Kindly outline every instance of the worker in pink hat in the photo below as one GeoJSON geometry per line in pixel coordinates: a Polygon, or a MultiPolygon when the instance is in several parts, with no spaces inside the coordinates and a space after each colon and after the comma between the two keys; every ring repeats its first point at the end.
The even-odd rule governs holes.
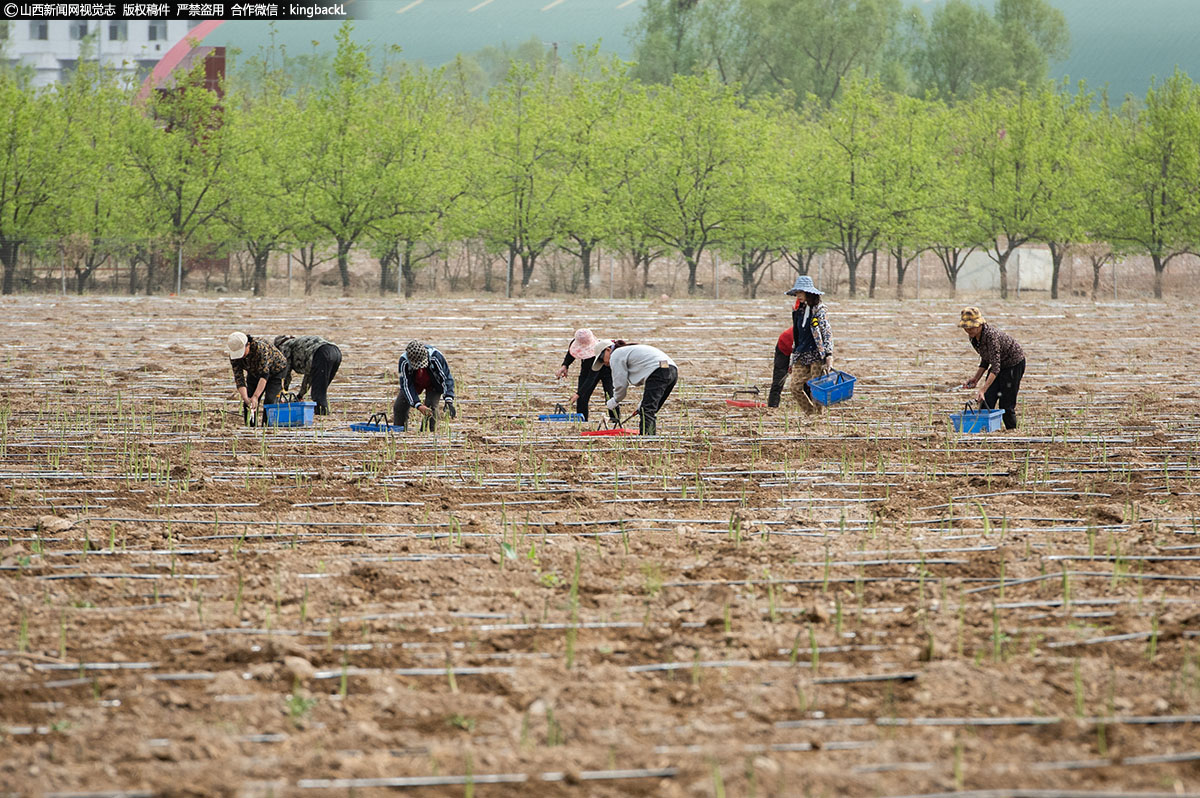
{"type": "MultiPolygon", "coordinates": [[[[566,377],[571,363],[576,360],[580,360],[580,370],[575,393],[570,400],[575,406],[575,410],[587,421],[590,399],[597,385],[603,385],[605,401],[613,396],[613,383],[611,369],[606,366],[597,371],[592,369],[596,354],[595,348],[598,340],[590,329],[582,328],[577,330],[562,363],[555,375],[557,380],[566,377]]],[[[609,415],[614,421],[618,420],[615,411],[610,411],[609,415]]]]}

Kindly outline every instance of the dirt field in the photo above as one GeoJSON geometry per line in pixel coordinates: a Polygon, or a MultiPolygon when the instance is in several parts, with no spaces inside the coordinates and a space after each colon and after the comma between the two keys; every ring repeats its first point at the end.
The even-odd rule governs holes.
{"type": "Polygon", "coordinates": [[[811,421],[790,410],[734,410],[723,401],[745,384],[767,388],[774,340],[788,321],[788,299],[752,301],[620,301],[117,299],[6,298],[0,302],[0,504],[0,795],[327,796],[421,795],[892,796],[995,788],[1200,794],[1200,377],[1196,371],[1195,304],[988,303],[986,315],[1024,344],[1029,360],[1018,432],[962,437],[946,429],[976,363],[951,301],[831,303],[839,367],[859,377],[854,399],[811,421]],[[532,420],[569,396],[575,379],[552,380],[573,329],[585,324],[602,333],[658,345],[677,359],[682,379],[652,439],[580,437],[578,427],[532,420]],[[344,364],[331,390],[335,414],[306,429],[242,428],[222,341],[234,327],[256,334],[319,332],[343,346],[344,364]],[[353,434],[347,426],[391,405],[403,343],[419,335],[444,350],[459,382],[460,417],[433,436],[353,434]]]}

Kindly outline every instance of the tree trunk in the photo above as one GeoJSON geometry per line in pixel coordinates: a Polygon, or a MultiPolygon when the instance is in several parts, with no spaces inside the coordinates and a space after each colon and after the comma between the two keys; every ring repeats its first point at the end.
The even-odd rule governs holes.
{"type": "Polygon", "coordinates": [[[404,294],[406,299],[411,298],[415,292],[415,288],[416,282],[412,256],[415,244],[411,241],[406,241],[403,253],[399,257],[400,261],[399,266],[403,275],[404,283],[404,294]]]}
{"type": "Polygon", "coordinates": [[[1010,246],[1002,253],[998,252],[999,256],[997,262],[1000,279],[1001,299],[1004,300],[1008,299],[1008,289],[1007,262],[1013,250],[1010,246]]]}
{"type": "Polygon", "coordinates": [[[849,289],[849,297],[853,299],[857,293],[857,271],[862,255],[855,253],[850,257],[845,258],[848,271],[849,289]]]}
{"type": "Polygon", "coordinates": [[[159,265],[160,255],[156,250],[152,250],[147,262],[147,270],[145,286],[145,293],[148,297],[152,293],[158,265],[159,265]]]}
{"type": "Polygon", "coordinates": [[[1100,280],[1100,272],[1103,264],[1103,260],[1098,261],[1092,257],[1093,279],[1091,294],[1091,298],[1093,302],[1096,300],[1098,292],[1100,280]]]}
{"type": "Polygon", "coordinates": [[[8,295],[13,293],[16,273],[19,248],[19,242],[14,239],[0,239],[0,262],[3,266],[3,284],[2,293],[8,295]]]}
{"type": "Polygon", "coordinates": [[[694,295],[696,290],[696,275],[698,267],[698,255],[691,249],[685,249],[680,252],[685,258],[688,269],[688,292],[689,296],[694,295]]]}
{"type": "MultiPolygon", "coordinates": [[[[647,296],[649,287],[649,276],[651,261],[650,253],[639,256],[642,269],[641,297],[644,298],[647,296]]],[[[635,276],[639,259],[635,257],[635,276]]]]}
{"type": "Polygon", "coordinates": [[[521,286],[522,290],[527,288],[534,270],[537,256],[536,253],[530,252],[529,253],[521,252],[521,265],[522,273],[521,286]]]}
{"type": "Polygon", "coordinates": [[[265,249],[252,251],[253,265],[253,295],[257,297],[266,296],[268,279],[267,270],[270,253],[270,248],[263,248],[265,249]]]}
{"type": "Polygon", "coordinates": [[[756,288],[754,278],[755,269],[752,260],[744,253],[739,264],[743,282],[743,296],[747,298],[754,298],[756,288]]]}
{"type": "Polygon", "coordinates": [[[1051,299],[1059,299],[1059,282],[1062,262],[1066,249],[1065,247],[1058,247],[1050,243],[1052,258],[1052,270],[1051,299]]]}
{"type": "Polygon", "coordinates": [[[300,252],[299,257],[304,274],[304,293],[306,296],[311,295],[313,282],[313,274],[316,265],[315,258],[315,245],[310,245],[307,249],[303,246],[300,247],[300,252]]]}
{"type": "Polygon", "coordinates": [[[343,296],[346,297],[350,296],[350,275],[348,265],[348,256],[352,242],[341,239],[337,239],[337,261],[343,289],[343,296]]]}
{"type": "Polygon", "coordinates": [[[1167,264],[1159,254],[1151,254],[1154,270],[1154,297],[1161,300],[1163,296],[1162,287],[1163,273],[1167,264]]]}
{"type": "Polygon", "coordinates": [[[907,266],[904,261],[902,248],[894,250],[896,274],[896,299],[900,301],[904,299],[903,287],[907,266]]]}
{"type": "Polygon", "coordinates": [[[591,243],[581,243],[580,260],[582,271],[583,291],[586,296],[590,296],[592,261],[592,256],[595,246],[591,243]]]}
{"type": "Polygon", "coordinates": [[[868,298],[873,299],[875,298],[875,292],[877,281],[877,265],[878,249],[871,249],[871,273],[868,298]]]}
{"type": "Polygon", "coordinates": [[[391,287],[390,277],[392,264],[397,261],[396,252],[396,247],[392,245],[378,260],[380,269],[379,282],[379,294],[381,297],[386,295],[391,287]]]}

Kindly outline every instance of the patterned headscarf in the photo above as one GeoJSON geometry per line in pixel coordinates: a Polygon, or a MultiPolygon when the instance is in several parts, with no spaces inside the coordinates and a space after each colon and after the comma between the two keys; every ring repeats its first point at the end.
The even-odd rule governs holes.
{"type": "Polygon", "coordinates": [[[406,355],[409,365],[414,369],[425,368],[429,363],[428,348],[424,342],[417,340],[413,340],[408,343],[406,347],[406,355]]]}

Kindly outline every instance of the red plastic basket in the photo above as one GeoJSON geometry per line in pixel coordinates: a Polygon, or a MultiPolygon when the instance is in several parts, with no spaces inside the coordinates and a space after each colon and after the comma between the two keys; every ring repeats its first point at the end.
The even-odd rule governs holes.
{"type": "Polygon", "coordinates": [[[734,407],[745,408],[759,408],[768,407],[767,403],[748,400],[726,399],[725,401],[727,405],[734,407]]]}
{"type": "Polygon", "coordinates": [[[638,434],[637,430],[622,428],[616,428],[614,429],[588,430],[579,433],[583,436],[609,436],[632,435],[638,434]]]}

